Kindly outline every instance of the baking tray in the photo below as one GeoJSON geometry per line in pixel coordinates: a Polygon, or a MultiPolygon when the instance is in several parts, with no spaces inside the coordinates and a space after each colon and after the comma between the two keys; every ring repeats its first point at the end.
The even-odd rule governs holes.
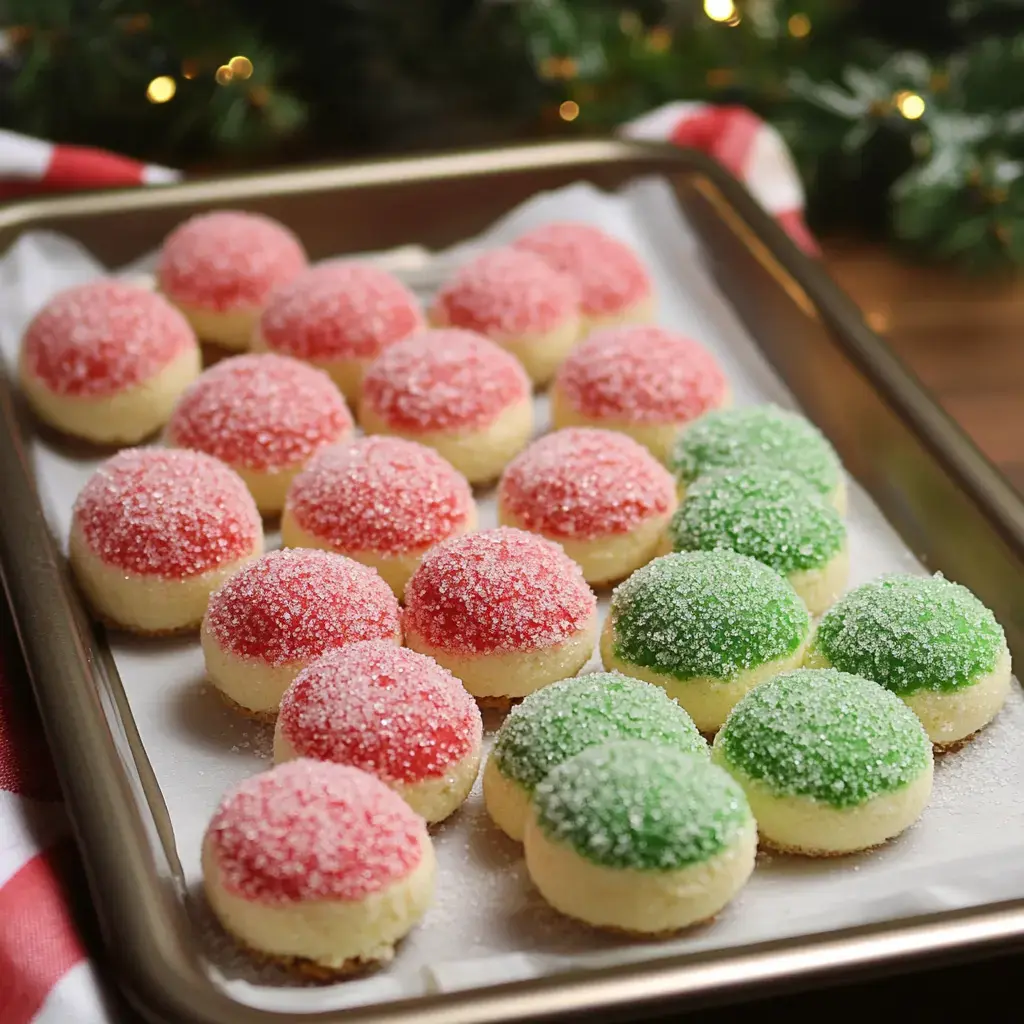
{"type": "MultiPolygon", "coordinates": [[[[862,484],[921,561],[969,585],[997,612],[1016,656],[1024,653],[1024,504],[863,323],[858,313],[815,262],[802,255],[738,184],[697,153],[636,143],[597,141],[534,146],[241,177],[141,192],[100,194],[24,203],[0,210],[0,251],[27,229],[49,229],[76,238],[108,265],[119,265],[156,246],[167,231],[192,212],[228,204],[264,212],[290,223],[315,257],[416,243],[435,249],[472,235],[533,194],[585,179],[605,189],[654,173],[668,180],[725,295],[795,398],[833,440],[849,472],[862,484]]],[[[151,1020],[270,1024],[285,1017],[234,1003],[206,978],[193,951],[169,822],[105,643],[81,611],[36,496],[15,400],[0,380],[0,472],[7,498],[0,522],[0,555],[5,585],[79,840],[114,971],[132,1002],[151,1020]]],[[[459,1022],[540,1019],[583,1013],[608,1019],[790,986],[993,950],[1024,941],[1024,900],[749,946],[357,1009],[303,1015],[303,1020],[459,1022]]]]}

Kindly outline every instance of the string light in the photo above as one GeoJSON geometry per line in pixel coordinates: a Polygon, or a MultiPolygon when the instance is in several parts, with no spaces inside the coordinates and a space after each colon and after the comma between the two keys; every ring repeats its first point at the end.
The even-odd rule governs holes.
{"type": "Polygon", "coordinates": [[[738,14],[733,0],[704,0],[703,6],[704,12],[711,20],[718,22],[728,22],[735,17],[738,21],[738,14]]]}
{"type": "Polygon", "coordinates": [[[154,104],[161,104],[170,101],[176,93],[176,83],[173,77],[165,75],[154,78],[149,82],[145,94],[148,101],[154,104]]]}
{"type": "Polygon", "coordinates": [[[810,34],[811,28],[811,22],[808,16],[802,13],[797,13],[788,18],[787,27],[789,34],[795,38],[801,39],[806,37],[810,34]]]}
{"type": "Polygon", "coordinates": [[[246,80],[253,74],[253,65],[251,60],[245,56],[239,55],[231,58],[227,64],[234,78],[240,80],[246,80]]]}
{"type": "Polygon", "coordinates": [[[189,81],[193,80],[197,77],[199,69],[198,62],[193,59],[186,59],[182,61],[181,69],[182,77],[189,81]]]}
{"type": "Polygon", "coordinates": [[[218,85],[227,85],[233,80],[234,74],[228,65],[222,65],[215,71],[215,80],[218,85]]]}
{"type": "Polygon", "coordinates": [[[902,91],[896,95],[895,100],[896,106],[903,117],[909,120],[915,120],[920,118],[925,111],[925,103],[922,97],[912,92],[906,91],[902,91]]]}
{"type": "Polygon", "coordinates": [[[560,118],[565,121],[570,122],[574,121],[579,116],[580,108],[576,102],[571,100],[567,100],[560,104],[558,111],[560,118]]]}
{"type": "Polygon", "coordinates": [[[738,11],[735,11],[733,15],[724,23],[730,27],[735,27],[739,25],[741,21],[741,17],[738,11]]]}

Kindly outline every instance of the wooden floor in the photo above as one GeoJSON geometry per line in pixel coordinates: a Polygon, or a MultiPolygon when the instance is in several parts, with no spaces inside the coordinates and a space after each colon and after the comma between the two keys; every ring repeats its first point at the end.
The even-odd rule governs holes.
{"type": "Polygon", "coordinates": [[[973,438],[979,447],[1006,475],[1024,494],[1024,274],[1015,280],[974,279],[952,270],[910,265],[880,247],[835,239],[825,244],[827,265],[836,280],[862,308],[871,327],[880,332],[973,438]]]}

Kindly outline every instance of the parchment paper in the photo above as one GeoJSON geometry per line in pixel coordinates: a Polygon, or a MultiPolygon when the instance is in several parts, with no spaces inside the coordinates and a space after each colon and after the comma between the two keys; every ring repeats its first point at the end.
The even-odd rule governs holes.
{"type": "MultiPolygon", "coordinates": [[[[196,640],[143,641],[114,636],[114,658],[173,822],[178,854],[188,879],[190,908],[208,971],[234,998],[255,1006],[298,1013],[532,977],[572,967],[593,967],[815,932],[1024,895],[1024,699],[1017,685],[998,720],[963,751],[938,760],[932,802],[920,823],[878,852],[821,862],[782,857],[760,859],[752,881],[714,923],[667,942],[643,943],[604,937],[556,915],[530,887],[518,847],[489,824],[478,786],[463,810],[434,832],[440,865],[437,904],[400,948],[395,963],[376,977],[325,987],[304,986],[273,970],[254,968],[212,922],[199,893],[199,849],[204,827],[225,787],[270,765],[270,732],[231,713],[203,681],[202,657],[196,640]]],[[[772,400],[792,407],[792,400],[754,346],[701,264],[697,242],[663,184],[651,179],[612,197],[583,184],[534,198],[471,245],[506,241],[530,226],[565,217],[598,224],[636,248],[654,274],[662,324],[692,334],[715,352],[729,373],[737,403],[772,400]]],[[[0,263],[0,341],[12,371],[21,332],[30,315],[57,289],[95,277],[103,269],[73,242],[53,235],[24,236],[0,263]]],[[[863,491],[851,480],[849,517],[852,587],[886,571],[924,571],[863,491]]],[[[58,537],[66,537],[71,503],[98,460],[36,441],[34,452],[45,505],[58,537]]],[[[437,258],[413,246],[377,257],[426,294],[466,252],[466,246],[437,258]]],[[[481,493],[482,527],[495,524],[493,496],[481,493]]],[[[143,275],[151,263],[144,259],[126,272],[143,275]]],[[[538,398],[541,425],[547,423],[546,401],[538,398]]]]}

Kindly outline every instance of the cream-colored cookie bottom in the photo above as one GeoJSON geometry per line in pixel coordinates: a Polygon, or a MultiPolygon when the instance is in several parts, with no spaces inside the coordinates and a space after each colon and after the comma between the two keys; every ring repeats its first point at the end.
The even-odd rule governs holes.
{"type": "MultiPolygon", "coordinates": [[[[1012,665],[1009,651],[1004,649],[993,671],[979,677],[971,685],[948,691],[922,689],[900,697],[917,715],[933,743],[939,747],[952,746],[970,737],[992,721],[1004,705],[1010,691],[1012,679],[1012,665]]],[[[830,668],[831,663],[812,641],[804,660],[804,668],[830,668]]]]}
{"type": "Polygon", "coordinates": [[[461,432],[411,432],[392,429],[389,424],[364,402],[360,405],[359,422],[365,433],[401,437],[433,448],[473,484],[487,483],[496,479],[510,460],[524,448],[532,436],[534,421],[533,402],[529,397],[504,410],[490,425],[479,430],[469,430],[461,432]]]}
{"type": "MultiPolygon", "coordinates": [[[[477,778],[481,757],[481,749],[479,745],[463,758],[447,766],[443,775],[426,778],[416,782],[404,782],[384,777],[380,779],[405,800],[409,806],[429,823],[437,823],[447,818],[457,810],[467,798],[477,778]]],[[[301,757],[310,757],[314,755],[296,749],[283,732],[279,716],[274,737],[274,759],[277,764],[301,757]]]]}
{"type": "MultiPolygon", "coordinates": [[[[606,584],[620,580],[647,563],[657,554],[661,541],[672,515],[673,509],[664,515],[652,517],[639,523],[626,533],[611,534],[580,540],[541,534],[560,545],[568,556],[581,567],[585,580],[592,585],[606,584]]],[[[498,524],[529,530],[522,520],[508,510],[499,497],[498,524]]]]}
{"type": "Polygon", "coordinates": [[[567,845],[547,838],[531,810],[525,829],[524,840],[525,861],[529,876],[547,902],[562,913],[596,927],[652,935],[675,931],[711,918],[739,892],[754,870],[758,833],[752,818],[728,848],[704,862],[669,871],[609,868],[589,861],[567,845]]]}
{"type": "Polygon", "coordinates": [[[104,621],[127,630],[143,634],[171,633],[198,628],[205,614],[210,595],[231,575],[245,563],[263,553],[262,534],[251,553],[215,569],[183,579],[169,579],[132,573],[110,565],[92,551],[78,526],[73,524],[69,540],[69,561],[75,576],[91,607],[104,621]]]}
{"type": "Polygon", "coordinates": [[[421,862],[405,877],[360,900],[299,900],[282,904],[270,904],[248,899],[229,891],[224,884],[212,844],[208,838],[203,844],[202,860],[205,892],[211,907],[226,930],[255,951],[272,956],[305,958],[326,968],[339,969],[349,960],[389,962],[393,957],[395,944],[408,933],[423,916],[433,902],[436,866],[435,856],[429,836],[423,834],[421,862]]]}
{"type": "Polygon", "coordinates": [[[233,352],[247,351],[250,349],[252,336],[262,310],[257,306],[249,306],[223,311],[194,306],[179,301],[166,292],[161,292],[186,317],[199,339],[233,352]]]}
{"type": "Polygon", "coordinates": [[[166,423],[179,397],[201,372],[201,355],[198,345],[191,345],[150,378],[114,394],[98,397],[61,395],[53,391],[40,379],[28,372],[23,359],[19,368],[21,388],[32,409],[41,420],[64,434],[99,444],[135,444],[152,435],[166,423]]]}
{"type": "Polygon", "coordinates": [[[721,727],[732,708],[753,688],[780,673],[801,667],[804,661],[806,641],[790,654],[745,671],[728,681],[709,677],[697,677],[684,680],[621,660],[614,652],[614,631],[610,615],[601,636],[601,656],[605,670],[614,671],[658,685],[687,712],[702,733],[713,734],[721,727]]]}
{"type": "Polygon", "coordinates": [[[519,783],[505,776],[498,767],[493,754],[488,757],[483,774],[483,795],[486,808],[491,819],[507,836],[518,842],[522,842],[531,806],[531,794],[519,783]]]}
{"type": "MultiPolygon", "coordinates": [[[[207,677],[212,684],[233,702],[253,714],[266,718],[275,716],[282,696],[296,676],[314,659],[293,661],[278,665],[273,665],[258,659],[238,656],[219,643],[209,627],[208,620],[204,619],[200,633],[207,677]]],[[[393,641],[397,646],[401,644],[401,634],[396,634],[393,641]]]]}
{"type": "MultiPolygon", "coordinates": [[[[667,464],[679,434],[687,421],[675,421],[667,423],[629,423],[608,419],[591,418],[579,412],[567,399],[556,381],[551,390],[551,413],[552,429],[560,429],[568,427],[590,427],[617,431],[625,434],[644,446],[663,464],[667,464]]],[[[731,404],[731,396],[727,391],[716,408],[726,407],[731,404]]]]}
{"type": "Polygon", "coordinates": [[[649,295],[613,314],[583,314],[581,320],[581,337],[585,337],[594,332],[601,330],[633,325],[640,325],[654,322],[657,310],[657,304],[653,295],[649,295]]]}
{"type": "Polygon", "coordinates": [[[808,797],[778,795],[763,781],[753,779],[727,761],[721,745],[716,743],[712,751],[712,760],[728,771],[745,791],[763,840],[779,850],[813,856],[832,856],[864,850],[881,844],[901,833],[920,817],[930,798],[933,773],[931,761],[918,778],[895,792],[879,795],[858,806],[839,808],[808,797]]]}
{"type": "Polygon", "coordinates": [[[431,657],[462,681],[468,692],[478,699],[507,697],[521,698],[555,681],[574,676],[590,658],[597,638],[598,618],[596,613],[574,635],[557,645],[523,652],[461,655],[433,646],[414,630],[407,630],[405,641],[406,647],[431,657]]]}
{"type": "MultiPolygon", "coordinates": [[[[328,374],[353,409],[359,399],[363,377],[373,361],[373,358],[349,358],[351,359],[316,360],[303,360],[328,374]]],[[[286,348],[278,349],[270,345],[262,333],[257,322],[252,332],[251,349],[256,352],[275,352],[295,358],[299,358],[286,348]]]]}
{"type": "MultiPolygon", "coordinates": [[[[336,552],[375,569],[390,587],[400,602],[403,598],[406,585],[426,554],[435,544],[394,555],[384,555],[378,552],[363,550],[349,550],[333,545],[328,541],[306,531],[298,524],[292,510],[286,507],[281,524],[282,542],[285,547],[298,548],[313,548],[336,552]]],[[[475,502],[466,521],[449,536],[457,536],[474,531],[478,521],[475,502]]]]}

